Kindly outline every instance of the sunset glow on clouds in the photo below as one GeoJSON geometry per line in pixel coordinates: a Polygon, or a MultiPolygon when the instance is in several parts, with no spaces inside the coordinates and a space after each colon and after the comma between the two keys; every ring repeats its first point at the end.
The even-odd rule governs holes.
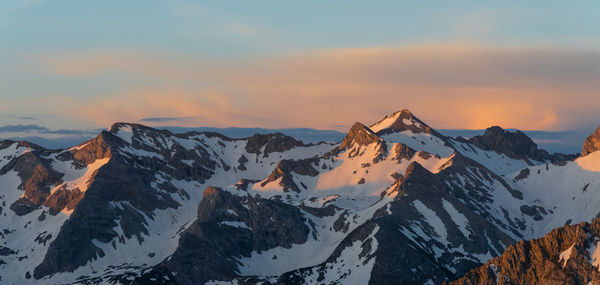
{"type": "MultiPolygon", "coordinates": [[[[573,128],[590,128],[599,124],[600,91],[600,28],[587,8],[552,3],[539,18],[532,7],[510,3],[492,9],[459,2],[455,8],[411,7],[415,13],[401,12],[395,15],[379,2],[369,7],[342,7],[326,4],[322,7],[313,7],[314,21],[281,4],[269,3],[277,14],[250,7],[203,5],[191,2],[174,1],[151,7],[130,4],[122,6],[118,13],[144,11],[133,19],[119,17],[107,22],[106,14],[93,14],[82,4],[68,6],[67,10],[51,9],[47,1],[17,2],[1,11],[0,30],[9,32],[10,44],[3,47],[3,63],[0,67],[0,94],[4,103],[0,108],[4,124],[19,123],[14,114],[47,118],[37,122],[51,128],[102,128],[116,121],[140,122],[152,125],[265,127],[269,128],[302,127],[344,130],[356,121],[371,123],[394,111],[407,108],[434,127],[452,129],[481,129],[492,125],[531,130],[563,130],[573,128]],[[18,24],[44,9],[45,21],[28,23],[45,31],[43,35],[18,24]],[[550,21],[551,16],[568,18],[568,26],[550,21]],[[356,22],[362,16],[367,17],[365,8],[373,13],[372,21],[356,22]],[[539,33],[539,28],[554,25],[546,34],[539,33]],[[304,21],[301,26],[285,16],[304,21]]],[[[118,4],[109,1],[100,11],[118,4]]]]}
{"type": "Polygon", "coordinates": [[[600,75],[600,52],[545,48],[501,48],[471,45],[429,45],[425,46],[341,49],[317,51],[273,58],[258,59],[220,65],[213,61],[162,54],[137,55],[125,53],[36,56],[36,70],[71,80],[87,80],[112,74],[116,78],[134,78],[136,83],[114,92],[89,98],[61,97],[61,103],[72,118],[85,118],[94,124],[105,125],[119,118],[128,122],[150,117],[185,118],[169,122],[189,126],[207,125],[220,126],[310,127],[324,129],[350,125],[356,120],[372,122],[397,109],[409,108],[438,128],[485,128],[493,124],[522,129],[560,129],[585,124],[585,120],[595,118],[600,99],[597,95],[600,75]]]}

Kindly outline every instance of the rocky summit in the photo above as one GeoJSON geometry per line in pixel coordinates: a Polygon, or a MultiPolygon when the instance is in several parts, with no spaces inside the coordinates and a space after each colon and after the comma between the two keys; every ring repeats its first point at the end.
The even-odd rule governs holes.
{"type": "Polygon", "coordinates": [[[546,153],[522,132],[491,127],[482,135],[467,139],[444,136],[405,109],[370,125],[355,123],[341,143],[308,144],[280,133],[234,138],[211,132],[174,133],[137,124],[117,123],[87,142],[66,149],[50,150],[30,143],[5,140],[0,142],[0,284],[599,284],[600,253],[596,250],[600,234],[599,220],[594,220],[600,213],[600,155],[598,148],[598,130],[584,142],[582,156],[546,153]]]}

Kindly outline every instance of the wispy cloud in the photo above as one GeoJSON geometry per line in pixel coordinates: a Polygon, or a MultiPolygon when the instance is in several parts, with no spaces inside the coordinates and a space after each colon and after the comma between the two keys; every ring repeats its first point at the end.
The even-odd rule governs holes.
{"type": "Polygon", "coordinates": [[[416,46],[333,49],[286,56],[250,60],[234,64],[222,61],[168,54],[100,53],[38,57],[38,61],[47,72],[67,77],[92,77],[118,73],[120,79],[130,77],[147,78],[147,86],[137,86],[106,96],[84,99],[65,97],[61,99],[69,114],[78,118],[87,118],[100,125],[119,120],[135,121],[141,118],[193,118],[185,121],[187,125],[290,127],[334,128],[358,120],[368,123],[378,120],[381,115],[398,109],[409,108],[438,128],[483,128],[493,125],[525,129],[562,129],[584,124],[599,124],[600,117],[597,113],[600,102],[597,92],[600,88],[600,52],[591,50],[519,47],[496,47],[461,44],[433,44],[416,46]]]}
{"type": "Polygon", "coordinates": [[[0,126],[0,134],[7,133],[26,133],[45,134],[68,135],[79,135],[95,133],[97,130],[80,130],[64,129],[52,130],[40,125],[32,124],[19,124],[15,125],[10,125],[0,126]]]}
{"type": "Polygon", "coordinates": [[[182,22],[182,25],[179,25],[175,33],[186,38],[195,38],[205,36],[216,36],[224,38],[239,37],[263,37],[270,33],[268,28],[260,27],[253,23],[242,21],[239,17],[223,11],[216,11],[207,7],[207,6],[197,2],[176,2],[171,7],[170,12],[177,20],[182,22]]]}
{"type": "Polygon", "coordinates": [[[38,125],[8,125],[4,126],[0,126],[0,133],[3,132],[43,132],[50,131],[46,128],[38,125]]]}
{"type": "Polygon", "coordinates": [[[152,117],[150,118],[143,118],[138,121],[143,122],[162,123],[169,122],[174,122],[186,120],[193,119],[193,117],[152,117]]]}
{"type": "Polygon", "coordinates": [[[25,120],[29,121],[33,120],[37,120],[39,119],[38,117],[30,116],[11,115],[0,115],[0,116],[9,118],[19,120],[25,120]]]}

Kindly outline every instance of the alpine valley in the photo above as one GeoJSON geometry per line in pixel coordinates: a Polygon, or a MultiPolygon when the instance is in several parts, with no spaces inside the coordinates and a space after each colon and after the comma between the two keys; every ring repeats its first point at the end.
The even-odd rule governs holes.
{"type": "Polygon", "coordinates": [[[117,123],[85,143],[67,149],[51,150],[23,141],[0,140],[0,284],[445,284],[600,284],[600,220],[594,221],[600,209],[600,129],[585,141],[581,155],[548,154],[523,133],[491,126],[484,134],[467,139],[444,136],[410,113],[403,109],[369,126],[356,122],[341,142],[309,144],[279,133],[232,138],[213,132],[174,133],[137,124],[117,123]]]}

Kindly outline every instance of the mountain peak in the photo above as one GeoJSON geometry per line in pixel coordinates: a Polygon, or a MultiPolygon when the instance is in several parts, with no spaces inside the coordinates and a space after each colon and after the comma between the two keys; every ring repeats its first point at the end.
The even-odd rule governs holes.
{"type": "Polygon", "coordinates": [[[353,143],[356,143],[360,145],[368,145],[375,142],[378,142],[382,139],[376,135],[375,132],[368,127],[362,124],[363,123],[356,122],[352,127],[340,145],[340,149],[344,149],[352,146],[353,143]]]}
{"type": "Polygon", "coordinates": [[[532,139],[520,131],[517,130],[513,132],[502,128],[498,126],[493,126],[486,129],[483,135],[475,136],[469,139],[469,142],[484,150],[495,150],[499,152],[505,153],[511,157],[516,158],[520,158],[523,156],[531,156],[537,150],[537,146],[532,139]]]}
{"type": "Polygon", "coordinates": [[[121,131],[130,131],[134,129],[154,130],[159,131],[155,129],[141,124],[124,122],[117,122],[113,124],[108,128],[108,132],[113,133],[117,133],[121,131]]]}
{"type": "Polygon", "coordinates": [[[396,132],[400,132],[408,130],[414,133],[428,133],[430,134],[434,132],[429,126],[415,116],[413,114],[410,110],[404,109],[396,112],[389,116],[386,116],[381,120],[370,127],[375,133],[379,135],[383,135],[396,132]]]}
{"type": "MultiPolygon", "coordinates": [[[[551,155],[543,149],[539,149],[536,143],[524,133],[518,130],[512,131],[504,129],[498,126],[494,126],[487,128],[483,135],[474,136],[468,140],[468,142],[484,150],[493,150],[499,153],[503,153],[512,158],[517,159],[533,159],[539,161],[549,160],[552,161],[561,161],[575,158],[569,155],[555,154],[551,155]]],[[[598,145],[596,146],[600,146],[600,140],[598,145]]]]}
{"type": "Polygon", "coordinates": [[[268,154],[274,152],[281,152],[300,146],[307,146],[301,141],[297,140],[294,138],[278,132],[277,133],[267,134],[255,134],[252,136],[247,138],[248,142],[245,149],[250,153],[254,153],[259,154],[262,152],[264,152],[263,156],[268,157],[268,154]]]}
{"type": "Polygon", "coordinates": [[[133,138],[145,133],[161,134],[166,135],[172,135],[171,131],[165,130],[161,130],[150,127],[145,125],[134,123],[121,122],[117,122],[112,125],[108,130],[108,132],[120,138],[129,144],[133,144],[133,138]]]}
{"type": "Polygon", "coordinates": [[[583,145],[582,150],[582,156],[586,156],[586,155],[598,150],[600,150],[600,128],[599,126],[591,135],[587,137],[583,145]]]}

